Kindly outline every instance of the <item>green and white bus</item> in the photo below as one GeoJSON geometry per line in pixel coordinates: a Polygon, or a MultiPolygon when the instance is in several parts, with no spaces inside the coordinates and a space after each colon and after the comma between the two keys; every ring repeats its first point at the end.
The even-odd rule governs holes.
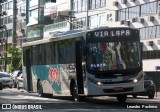
{"type": "Polygon", "coordinates": [[[144,88],[143,74],[142,67],[142,53],[139,32],[140,30],[123,27],[105,28],[105,27],[86,31],[82,30],[73,30],[69,31],[56,35],[54,35],[50,38],[43,39],[35,41],[23,43],[23,66],[24,84],[24,88],[29,91],[37,92],[40,97],[46,94],[51,94],[55,96],[72,96],[74,101],[78,101],[82,100],[85,96],[112,96],[117,97],[118,102],[125,102],[128,94],[142,91],[144,88]]]}

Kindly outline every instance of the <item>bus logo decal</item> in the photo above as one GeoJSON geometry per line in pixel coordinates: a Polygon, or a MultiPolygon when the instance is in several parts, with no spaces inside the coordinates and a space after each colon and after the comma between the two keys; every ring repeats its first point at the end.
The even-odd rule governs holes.
{"type": "Polygon", "coordinates": [[[57,82],[59,86],[60,83],[59,78],[59,73],[58,68],[50,68],[49,70],[49,74],[50,84],[53,84],[53,82],[57,82]]]}

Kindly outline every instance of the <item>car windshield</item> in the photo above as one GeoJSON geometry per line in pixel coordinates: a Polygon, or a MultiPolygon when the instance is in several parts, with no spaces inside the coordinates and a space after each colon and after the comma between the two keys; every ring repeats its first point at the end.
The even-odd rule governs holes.
{"type": "Polygon", "coordinates": [[[16,70],[18,71],[14,71],[12,75],[12,77],[17,77],[23,72],[16,70]]]}
{"type": "Polygon", "coordinates": [[[91,43],[87,43],[87,50],[88,48],[87,55],[87,64],[88,70],[98,71],[115,70],[119,70],[132,69],[139,68],[141,63],[140,60],[139,43],[136,41],[133,42],[127,41],[123,42],[103,42],[91,43]]]}

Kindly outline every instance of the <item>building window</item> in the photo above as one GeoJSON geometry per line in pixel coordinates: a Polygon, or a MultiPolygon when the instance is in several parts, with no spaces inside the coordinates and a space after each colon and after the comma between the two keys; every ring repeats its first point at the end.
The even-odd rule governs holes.
{"type": "Polygon", "coordinates": [[[6,10],[5,8],[5,4],[2,4],[2,12],[6,10]]]}
{"type": "Polygon", "coordinates": [[[81,29],[85,27],[86,25],[86,18],[79,18],[81,19],[76,19],[72,20],[72,24],[71,29],[81,29]]]}
{"type": "Polygon", "coordinates": [[[153,2],[141,5],[141,16],[144,16],[152,14],[156,14],[157,12],[157,1],[155,2],[153,2]]]}
{"type": "Polygon", "coordinates": [[[155,35],[156,33],[156,38],[160,38],[160,26],[157,26],[157,29],[155,35]]]}
{"type": "Polygon", "coordinates": [[[159,59],[160,57],[160,50],[156,50],[152,51],[143,51],[143,59],[159,59]]]}
{"type": "Polygon", "coordinates": [[[7,30],[7,34],[8,32],[7,37],[12,37],[12,29],[8,29],[10,30],[7,30]]]}
{"type": "Polygon", "coordinates": [[[13,2],[8,2],[8,10],[13,10],[13,2]]]}
{"type": "Polygon", "coordinates": [[[7,24],[8,21],[6,20],[9,18],[5,17],[4,20],[4,24],[7,24]]]}
{"type": "Polygon", "coordinates": [[[105,14],[103,13],[104,14],[100,14],[94,15],[89,17],[89,26],[91,29],[94,28],[105,25],[105,14]]]}
{"type": "Polygon", "coordinates": [[[145,28],[141,28],[140,31],[140,38],[141,40],[145,39],[145,28]]]}
{"type": "Polygon", "coordinates": [[[126,20],[126,9],[120,9],[118,12],[118,19],[119,21],[126,20]]]}
{"type": "Polygon", "coordinates": [[[96,0],[90,0],[89,5],[90,6],[89,9],[95,9],[96,0]]]}
{"type": "Polygon", "coordinates": [[[35,10],[31,10],[30,13],[29,18],[29,22],[33,23],[34,25],[34,23],[37,24],[38,22],[38,9],[33,9],[35,10]]]}
{"type": "Polygon", "coordinates": [[[160,28],[160,26],[152,26],[154,27],[150,27],[142,28],[140,30],[140,36],[142,40],[145,39],[149,39],[160,38],[160,32],[159,34],[160,28]]]}
{"type": "Polygon", "coordinates": [[[40,0],[30,0],[30,7],[37,6],[38,6],[38,1],[40,0]]]}
{"type": "Polygon", "coordinates": [[[135,18],[141,16],[145,16],[149,15],[156,14],[160,13],[160,12],[157,11],[160,10],[160,5],[159,7],[160,2],[158,1],[154,1],[156,2],[151,2],[147,3],[137,6],[126,8],[127,9],[122,9],[118,10],[118,21],[119,21],[135,18]]]}
{"type": "Polygon", "coordinates": [[[72,4],[71,2],[72,6],[71,5],[72,9],[72,10],[76,12],[76,13],[86,11],[86,6],[88,1],[86,0],[72,0],[72,4]]]}
{"type": "Polygon", "coordinates": [[[132,7],[128,9],[128,19],[133,19],[131,18],[139,17],[139,12],[140,14],[139,10],[140,12],[140,6],[134,6],[136,7],[132,7]]]}
{"type": "Polygon", "coordinates": [[[12,19],[13,21],[13,16],[9,16],[8,19],[8,23],[12,23],[13,22],[12,19]]]}
{"type": "Polygon", "coordinates": [[[98,8],[105,7],[106,1],[107,0],[89,0],[89,9],[94,9],[98,8]]]}

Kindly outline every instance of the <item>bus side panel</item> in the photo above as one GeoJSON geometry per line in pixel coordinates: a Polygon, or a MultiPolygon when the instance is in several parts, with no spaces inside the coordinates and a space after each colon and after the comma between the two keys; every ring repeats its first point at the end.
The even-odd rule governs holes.
{"type": "MultiPolygon", "coordinates": [[[[40,80],[42,84],[44,94],[45,93],[50,93],[54,95],[64,95],[66,96],[70,95],[70,85],[69,76],[69,72],[67,68],[68,65],[66,64],[61,64],[57,65],[46,65],[36,66],[32,66],[32,71],[34,79],[33,80],[35,81],[33,81],[35,85],[33,86],[36,86],[36,82],[38,78],[40,80]]],[[[75,76],[75,73],[74,74],[75,76]]]]}
{"type": "Polygon", "coordinates": [[[75,65],[73,64],[61,64],[60,73],[61,86],[62,90],[62,95],[65,96],[69,96],[70,94],[70,78],[69,80],[70,76],[70,75],[75,76],[75,69],[70,71],[69,69],[68,69],[70,65],[75,65]]]}
{"type": "Polygon", "coordinates": [[[62,89],[61,91],[60,75],[60,71],[59,73],[60,69],[60,66],[58,65],[50,65],[52,66],[46,65],[41,65],[37,66],[32,66],[32,71],[35,77],[37,77],[37,79],[38,79],[42,82],[43,92],[46,93],[51,93],[53,87],[54,92],[58,94],[61,94],[62,89]]]}
{"type": "Polygon", "coordinates": [[[38,77],[36,77],[33,73],[32,66],[31,68],[32,80],[32,82],[33,92],[37,92],[37,87],[38,77]]]}

